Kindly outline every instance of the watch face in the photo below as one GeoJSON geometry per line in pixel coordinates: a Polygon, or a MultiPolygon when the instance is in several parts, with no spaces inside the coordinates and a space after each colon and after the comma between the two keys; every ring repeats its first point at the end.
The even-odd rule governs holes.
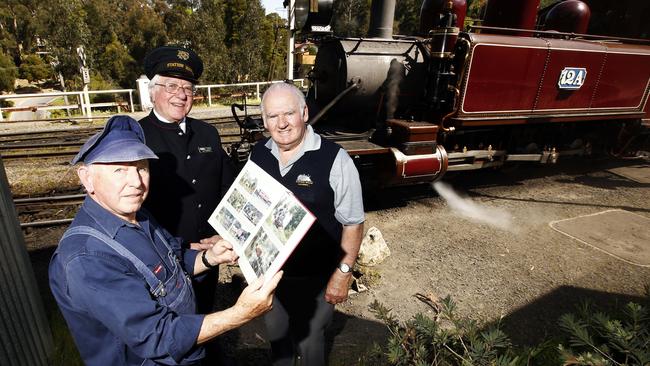
{"type": "Polygon", "coordinates": [[[341,263],[339,266],[339,270],[340,268],[341,272],[346,273],[350,272],[351,269],[350,266],[345,263],[341,263]]]}

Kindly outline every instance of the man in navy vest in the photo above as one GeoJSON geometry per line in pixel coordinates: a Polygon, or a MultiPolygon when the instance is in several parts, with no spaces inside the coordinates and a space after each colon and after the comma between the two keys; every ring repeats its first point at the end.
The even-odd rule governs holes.
{"type": "Polygon", "coordinates": [[[276,290],[273,309],[265,316],[268,335],[272,346],[273,365],[292,365],[297,364],[313,366],[325,365],[325,329],[332,319],[335,305],[346,300],[352,276],[351,270],[357,257],[363,233],[364,214],[359,176],[352,160],[344,149],[314,132],[311,126],[307,125],[308,112],[303,93],[292,84],[278,83],[272,85],[263,95],[261,107],[265,127],[272,137],[257,143],[252,152],[250,159],[290,190],[317,217],[316,221],[283,266],[284,276],[276,290]]]}
{"type": "Polygon", "coordinates": [[[78,164],[77,173],[88,194],[73,222],[62,238],[49,266],[50,287],[71,332],[85,365],[195,365],[201,361],[205,353],[201,345],[220,334],[240,326],[271,309],[273,290],[281,274],[262,287],[262,280],[253,283],[244,290],[234,306],[223,311],[204,315],[198,313],[189,277],[205,272],[221,263],[234,263],[237,257],[229,243],[220,239],[209,249],[199,251],[182,248],[181,241],[159,225],[149,212],[141,208],[149,189],[149,160],[158,158],[145,144],[143,131],[136,121],[126,116],[115,116],[108,121],[103,131],[90,138],[83,146],[71,163],[78,164]]]}

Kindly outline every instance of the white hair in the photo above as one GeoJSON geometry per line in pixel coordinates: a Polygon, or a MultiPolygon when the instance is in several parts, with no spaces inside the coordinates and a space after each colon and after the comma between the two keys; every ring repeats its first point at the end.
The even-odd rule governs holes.
{"type": "Polygon", "coordinates": [[[263,119],[265,118],[265,101],[267,97],[271,94],[276,91],[286,91],[294,94],[295,97],[298,104],[298,110],[302,112],[306,105],[305,97],[302,91],[292,83],[281,82],[272,84],[264,93],[262,97],[260,106],[263,119]]]}
{"type": "Polygon", "coordinates": [[[155,74],[148,84],[148,86],[149,98],[152,103],[154,103],[153,96],[153,90],[158,82],[160,81],[160,76],[159,74],[155,74]]]}

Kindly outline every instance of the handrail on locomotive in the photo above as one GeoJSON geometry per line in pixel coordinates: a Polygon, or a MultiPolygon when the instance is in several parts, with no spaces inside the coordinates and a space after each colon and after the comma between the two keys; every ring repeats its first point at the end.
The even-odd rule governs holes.
{"type": "MultiPolygon", "coordinates": [[[[342,38],[326,34],[317,36],[318,50],[314,67],[307,77],[312,81],[307,98],[311,116],[319,116],[314,128],[323,135],[336,140],[350,153],[362,174],[382,186],[435,181],[447,171],[471,170],[499,166],[508,161],[533,161],[552,164],[561,156],[591,153],[596,147],[608,147],[618,155],[637,148],[647,140],[650,123],[650,41],[587,34],[591,10],[584,1],[562,0],[538,12],[540,0],[490,0],[482,24],[462,31],[466,10],[466,0],[425,0],[420,11],[420,33],[413,36],[394,36],[390,33],[396,0],[373,0],[368,38],[342,38]]],[[[306,18],[304,32],[322,29],[321,18],[306,18]]],[[[331,7],[332,0],[306,1],[302,5],[311,12],[318,6],[331,7]]],[[[260,134],[258,125],[253,130],[260,134]]]]}

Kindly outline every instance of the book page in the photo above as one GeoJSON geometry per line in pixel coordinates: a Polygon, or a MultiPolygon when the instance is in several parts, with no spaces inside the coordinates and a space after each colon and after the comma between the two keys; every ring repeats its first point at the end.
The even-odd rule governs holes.
{"type": "Polygon", "coordinates": [[[268,174],[252,161],[248,161],[210,217],[208,221],[223,238],[231,243],[239,257],[238,263],[248,283],[264,275],[266,284],[283,265],[315,220],[314,215],[285,187],[268,174]]]}

